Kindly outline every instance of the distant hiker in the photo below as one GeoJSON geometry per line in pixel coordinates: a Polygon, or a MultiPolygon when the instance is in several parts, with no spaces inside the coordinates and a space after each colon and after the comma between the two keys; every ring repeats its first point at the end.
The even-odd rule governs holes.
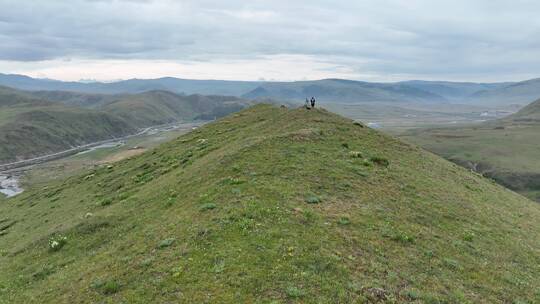
{"type": "Polygon", "coordinates": [[[316,102],[314,97],[312,97],[311,100],[311,107],[314,108],[315,108],[315,102],[316,102]]]}
{"type": "Polygon", "coordinates": [[[310,109],[310,100],[309,102],[308,98],[306,98],[305,103],[305,107],[306,109],[310,109]]]}

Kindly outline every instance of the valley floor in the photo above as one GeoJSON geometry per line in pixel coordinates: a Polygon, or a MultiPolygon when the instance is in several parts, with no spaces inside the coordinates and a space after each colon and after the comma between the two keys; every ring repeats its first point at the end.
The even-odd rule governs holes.
{"type": "Polygon", "coordinates": [[[413,143],[444,157],[456,163],[471,169],[495,180],[501,184],[533,200],[540,201],[540,145],[540,127],[526,125],[505,127],[477,125],[459,127],[409,130],[398,134],[400,138],[413,143]]]}
{"type": "MultiPolygon", "coordinates": [[[[0,171],[0,181],[5,180],[5,194],[9,196],[18,194],[26,188],[46,183],[52,180],[65,178],[104,163],[113,163],[142,153],[161,144],[204,124],[206,122],[199,122],[195,123],[186,123],[172,124],[148,128],[136,135],[120,139],[116,139],[98,143],[80,147],[66,154],[66,150],[56,155],[68,155],[60,158],[52,158],[47,162],[47,157],[37,158],[44,161],[38,163],[4,171],[0,171]],[[9,186],[7,180],[9,177],[9,186]]],[[[28,163],[32,163],[32,160],[24,162],[20,164],[28,163]]]]}

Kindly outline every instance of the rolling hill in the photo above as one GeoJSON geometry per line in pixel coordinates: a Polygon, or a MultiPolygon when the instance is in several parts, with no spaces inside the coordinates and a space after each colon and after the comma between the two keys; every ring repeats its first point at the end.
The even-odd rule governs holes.
{"type": "Polygon", "coordinates": [[[540,99],[523,108],[518,112],[500,119],[479,124],[411,130],[400,135],[405,139],[420,145],[429,150],[459,164],[492,178],[503,185],[532,199],[540,202],[540,162],[538,158],[538,142],[540,142],[540,99]]]}
{"type": "Polygon", "coordinates": [[[147,126],[168,123],[176,121],[202,119],[208,120],[223,116],[238,111],[248,105],[248,101],[236,97],[192,95],[186,96],[180,95],[165,91],[151,91],[138,94],[119,96],[114,100],[99,108],[113,114],[126,120],[138,126],[147,126]]]}
{"type": "Polygon", "coordinates": [[[7,88],[0,88],[0,163],[6,163],[18,160],[31,158],[56,152],[88,143],[131,134],[136,132],[136,128],[122,119],[104,112],[65,106],[55,103],[30,97],[27,93],[7,88]]]}
{"type": "Polygon", "coordinates": [[[121,96],[117,94],[106,94],[90,93],[86,93],[71,91],[24,91],[26,92],[34,97],[55,102],[61,103],[65,105],[74,106],[85,108],[96,109],[121,98],[121,96]]]}
{"type": "Polygon", "coordinates": [[[516,113],[508,116],[500,120],[499,123],[504,126],[507,126],[511,124],[525,124],[540,125],[540,98],[524,107],[516,113]]]}
{"type": "Polygon", "coordinates": [[[313,110],[278,108],[266,105],[258,105],[207,125],[144,154],[27,191],[0,204],[0,303],[145,303],[152,302],[199,303],[351,303],[374,302],[401,303],[531,303],[540,301],[540,253],[540,206],[482,177],[420,149],[321,109],[313,110]]]}
{"type": "Polygon", "coordinates": [[[45,91],[29,92],[31,95],[67,105],[103,110],[123,118],[139,127],[162,124],[182,120],[192,120],[196,119],[211,120],[238,111],[253,102],[233,96],[205,95],[196,94],[190,95],[177,94],[167,91],[153,90],[136,94],[97,94],[62,91],[45,91]]]}
{"type": "Polygon", "coordinates": [[[181,121],[210,120],[238,111],[247,106],[250,102],[236,97],[191,95],[187,96],[164,91],[152,91],[136,94],[118,94],[114,95],[81,93],[60,91],[42,91],[34,92],[22,91],[0,86],[0,164],[44,155],[102,140],[120,137],[136,133],[138,129],[158,125],[181,121]]]}

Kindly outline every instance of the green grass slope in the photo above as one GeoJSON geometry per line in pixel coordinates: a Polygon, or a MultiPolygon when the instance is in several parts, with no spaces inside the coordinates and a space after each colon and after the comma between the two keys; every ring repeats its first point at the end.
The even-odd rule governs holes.
{"type": "Polygon", "coordinates": [[[434,155],[324,110],[289,109],[258,105],[203,127],[139,156],[25,192],[0,204],[0,303],[353,303],[372,302],[405,303],[532,303],[540,301],[540,206],[479,176],[434,155]]]}
{"type": "Polygon", "coordinates": [[[506,117],[501,120],[501,124],[505,125],[514,124],[533,124],[540,125],[540,99],[531,103],[524,107],[516,113],[506,117]]]}
{"type": "Polygon", "coordinates": [[[79,92],[67,91],[36,91],[32,92],[27,92],[38,98],[44,99],[49,101],[61,103],[65,105],[76,106],[84,108],[88,108],[95,109],[117,100],[122,95],[114,94],[95,94],[79,92]]]}
{"type": "Polygon", "coordinates": [[[500,119],[483,123],[479,125],[466,125],[454,127],[419,129],[409,131],[402,134],[402,138],[415,143],[437,154],[492,178],[503,185],[532,199],[540,202],[540,165],[538,143],[540,139],[540,101],[535,101],[516,113],[500,119]]]}
{"type": "Polygon", "coordinates": [[[49,103],[39,98],[37,98],[28,93],[8,87],[0,86],[0,107],[19,105],[23,104],[28,105],[48,104],[49,103]]]}

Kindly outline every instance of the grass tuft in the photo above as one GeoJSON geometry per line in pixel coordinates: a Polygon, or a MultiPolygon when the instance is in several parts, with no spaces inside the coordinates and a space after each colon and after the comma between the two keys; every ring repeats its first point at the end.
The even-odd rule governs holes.
{"type": "Polygon", "coordinates": [[[287,296],[290,298],[296,299],[299,298],[303,297],[305,294],[305,292],[301,289],[297,287],[292,286],[288,286],[285,291],[287,296]]]}
{"type": "Polygon", "coordinates": [[[371,162],[381,166],[388,167],[390,164],[389,160],[383,157],[375,156],[371,157],[370,157],[369,161],[370,159],[371,162]]]}
{"type": "Polygon", "coordinates": [[[342,217],[338,220],[338,224],[341,225],[349,225],[351,223],[349,218],[347,217],[342,217]]]}
{"type": "Polygon", "coordinates": [[[213,203],[206,203],[202,205],[199,208],[200,211],[205,211],[212,210],[218,207],[217,206],[217,205],[213,203]]]}
{"type": "Polygon", "coordinates": [[[120,291],[121,286],[118,282],[114,280],[110,280],[106,281],[96,280],[91,284],[91,288],[95,290],[100,292],[105,295],[112,295],[120,291]]]}
{"type": "Polygon", "coordinates": [[[322,201],[321,200],[318,196],[314,195],[309,195],[311,196],[306,197],[305,202],[309,204],[318,204],[322,201]]]}
{"type": "Polygon", "coordinates": [[[175,239],[176,238],[168,238],[163,240],[158,244],[158,248],[164,248],[169,247],[174,243],[175,239]]]}

